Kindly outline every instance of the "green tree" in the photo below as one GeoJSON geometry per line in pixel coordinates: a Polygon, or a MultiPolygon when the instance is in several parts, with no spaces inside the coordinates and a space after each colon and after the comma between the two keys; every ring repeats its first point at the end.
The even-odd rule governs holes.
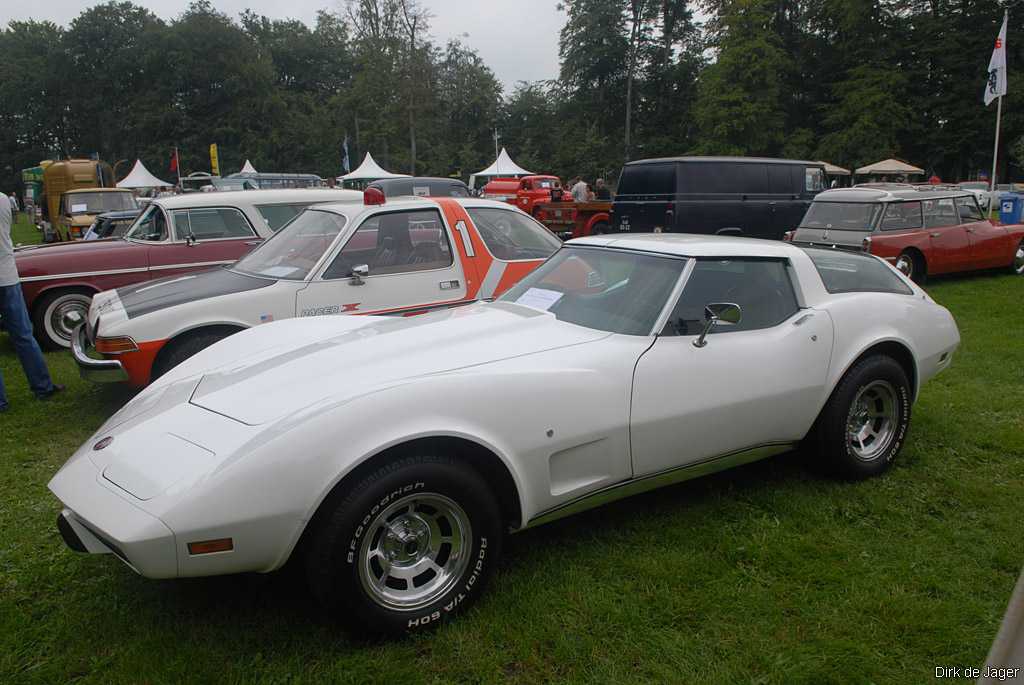
{"type": "Polygon", "coordinates": [[[780,152],[785,138],[786,115],[783,99],[784,86],[793,61],[783,49],[781,40],[774,28],[773,2],[769,0],[727,0],[721,3],[720,13],[711,25],[711,45],[716,49],[717,57],[700,75],[694,112],[699,131],[698,151],[708,154],[775,155],[780,152]]]}

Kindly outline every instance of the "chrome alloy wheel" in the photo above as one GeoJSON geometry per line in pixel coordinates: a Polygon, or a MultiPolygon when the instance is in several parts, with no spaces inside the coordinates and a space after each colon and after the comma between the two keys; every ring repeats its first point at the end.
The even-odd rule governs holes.
{"type": "Polygon", "coordinates": [[[913,278],[914,266],[914,261],[910,255],[902,254],[898,258],[896,264],[895,263],[896,268],[909,278],[913,278]]]}
{"type": "Polygon", "coordinates": [[[859,459],[865,461],[872,461],[888,450],[897,432],[897,411],[898,396],[893,386],[886,381],[876,380],[859,389],[850,408],[847,420],[848,443],[854,455],[859,459]]]}
{"type": "Polygon", "coordinates": [[[428,493],[411,495],[398,500],[379,513],[369,525],[359,552],[359,574],[363,589],[378,604],[391,609],[410,611],[420,609],[432,603],[451,589],[467,568],[473,540],[469,517],[457,503],[443,495],[428,493]]]}
{"type": "Polygon", "coordinates": [[[54,344],[62,347],[69,348],[73,330],[74,322],[82,322],[87,318],[92,296],[77,292],[69,292],[61,295],[52,301],[47,308],[44,317],[45,333],[54,344]]]}
{"type": "Polygon", "coordinates": [[[1024,241],[1021,241],[1016,250],[1013,265],[1014,272],[1019,275],[1024,274],[1024,241]]]}

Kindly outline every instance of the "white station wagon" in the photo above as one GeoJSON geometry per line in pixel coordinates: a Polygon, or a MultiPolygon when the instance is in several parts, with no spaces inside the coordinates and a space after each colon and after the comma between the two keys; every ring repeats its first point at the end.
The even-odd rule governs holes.
{"type": "Polygon", "coordinates": [[[314,594],[339,618],[363,631],[400,632],[427,628],[469,606],[497,564],[505,532],[523,530],[614,499],[805,446],[809,455],[844,478],[863,478],[884,472],[903,447],[913,404],[923,383],[949,365],[960,338],[951,314],[891,266],[869,255],[749,239],[676,235],[633,235],[574,239],[496,300],[407,318],[315,317],[277,322],[239,333],[173,368],[111,418],[75,453],[48,485],[64,505],[57,525],[72,550],[114,554],[142,575],[158,579],[274,570],[299,553],[314,594]]]}

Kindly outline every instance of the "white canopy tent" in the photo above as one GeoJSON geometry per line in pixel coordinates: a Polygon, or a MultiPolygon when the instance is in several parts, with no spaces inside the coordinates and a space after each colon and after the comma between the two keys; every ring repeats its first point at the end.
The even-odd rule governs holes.
{"type": "Polygon", "coordinates": [[[118,188],[146,188],[169,187],[175,185],[162,180],[152,175],[138,158],[130,173],[123,179],[116,184],[118,188]]]}
{"type": "Polygon", "coordinates": [[[819,161],[824,167],[826,175],[833,176],[847,176],[851,175],[850,170],[838,166],[824,161],[819,161]]]}
{"type": "Polygon", "coordinates": [[[470,176],[469,188],[474,188],[476,177],[480,176],[485,177],[515,177],[528,175],[532,175],[533,172],[523,169],[512,160],[503,146],[494,163],[485,169],[470,176]]]}
{"type": "Polygon", "coordinates": [[[897,159],[887,159],[869,165],[858,168],[855,172],[856,175],[886,176],[899,175],[921,175],[926,174],[924,170],[897,159]]]}
{"type": "Polygon", "coordinates": [[[252,174],[258,173],[251,163],[247,158],[244,164],[239,173],[254,173],[252,174]]]}
{"type": "Polygon", "coordinates": [[[367,182],[380,179],[401,178],[410,177],[406,174],[398,174],[387,171],[378,165],[369,152],[367,152],[363,161],[357,169],[346,175],[339,176],[337,180],[342,183],[366,181],[367,182]]]}

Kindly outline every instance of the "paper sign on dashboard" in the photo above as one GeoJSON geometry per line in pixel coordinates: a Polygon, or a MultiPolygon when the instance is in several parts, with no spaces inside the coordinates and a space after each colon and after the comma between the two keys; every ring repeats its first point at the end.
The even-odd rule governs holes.
{"type": "Polygon", "coordinates": [[[544,311],[548,310],[563,297],[563,293],[551,290],[538,288],[530,288],[516,300],[517,303],[544,311]]]}

